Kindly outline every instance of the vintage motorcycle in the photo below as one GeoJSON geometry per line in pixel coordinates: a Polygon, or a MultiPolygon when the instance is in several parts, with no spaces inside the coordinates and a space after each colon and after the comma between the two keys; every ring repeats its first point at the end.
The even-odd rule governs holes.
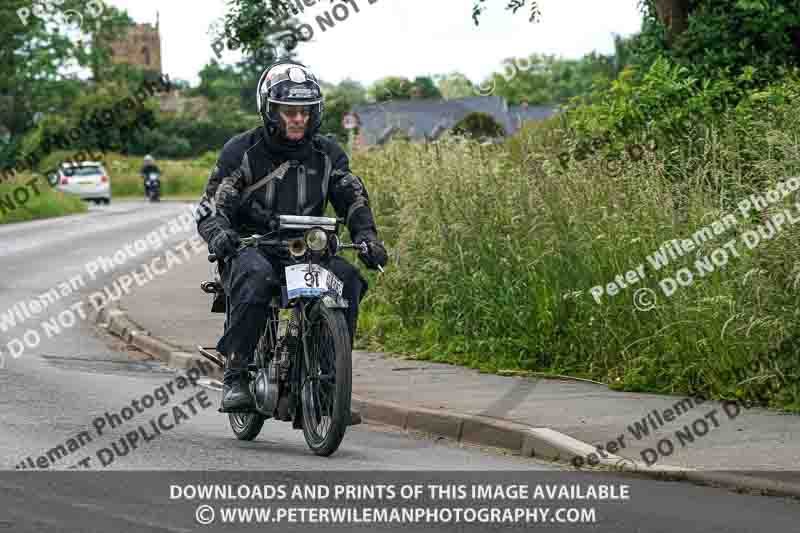
{"type": "Polygon", "coordinates": [[[160,174],[156,172],[149,172],[145,177],[145,197],[152,202],[156,202],[160,201],[160,174]]]}
{"type": "MultiPolygon", "coordinates": [[[[326,259],[345,249],[357,249],[366,253],[366,245],[345,244],[339,240],[338,231],[343,219],[319,217],[281,215],[275,219],[270,229],[276,230],[264,236],[255,235],[242,239],[239,251],[249,246],[263,246],[288,256],[290,264],[281,270],[281,293],[273,295],[268,308],[268,321],[255,350],[254,363],[249,366],[251,394],[255,401],[255,408],[249,411],[228,413],[231,427],[238,440],[252,440],[259,434],[266,419],[294,422],[293,429],[302,429],[307,444],[316,455],[329,456],[337,450],[348,426],[359,421],[351,421],[352,355],[350,338],[345,316],[349,302],[342,298],[343,282],[322,266],[326,259]]],[[[230,305],[220,282],[218,265],[217,280],[201,283],[202,291],[215,295],[212,312],[225,312],[228,325],[230,305]]],[[[208,349],[198,346],[201,354],[222,368],[228,363],[208,349]]],[[[212,253],[208,261],[217,261],[212,253]]]]}

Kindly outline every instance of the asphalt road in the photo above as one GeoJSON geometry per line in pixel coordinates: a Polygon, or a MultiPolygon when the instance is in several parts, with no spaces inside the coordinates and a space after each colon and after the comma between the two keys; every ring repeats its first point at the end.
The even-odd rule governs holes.
{"type": "MultiPolygon", "coordinates": [[[[187,211],[185,204],[167,203],[116,202],[107,207],[92,207],[88,214],[0,227],[0,336],[0,470],[0,531],[192,531],[199,528],[185,502],[171,501],[165,485],[181,476],[194,481],[207,478],[207,471],[273,471],[265,478],[276,484],[315,472],[319,479],[332,480],[331,471],[361,472],[365,477],[384,471],[428,472],[447,479],[445,472],[467,471],[467,479],[478,483],[494,471],[513,473],[534,483],[544,478],[572,482],[589,478],[566,472],[562,467],[492,451],[461,447],[367,424],[350,428],[339,451],[331,458],[321,459],[309,453],[301,432],[292,430],[290,424],[268,421],[257,441],[246,443],[234,439],[224,416],[216,412],[219,393],[188,382],[181,375],[129,349],[87,321],[78,319],[73,326],[68,319],[88,309],[88,294],[110,287],[114,278],[138,268],[163,250],[150,245],[108,272],[94,272],[98,256],[112,257],[123,247],[145,237],[167,221],[187,211]],[[79,290],[50,302],[44,310],[12,328],[4,316],[20,301],[31,301],[72,278],[79,290]],[[30,469],[38,465],[46,470],[87,469],[105,474],[68,472],[35,475],[14,469],[23,465],[30,469]],[[16,359],[11,352],[24,345],[26,331],[28,344],[16,359]],[[148,407],[145,398],[153,396],[157,403],[148,407]],[[134,475],[131,470],[162,472],[134,475]],[[37,345],[30,330],[41,338],[37,345]]],[[[736,494],[718,489],[603,474],[593,480],[631,485],[631,500],[606,506],[595,525],[552,526],[571,531],[796,531],[800,507],[792,500],[736,494]]],[[[190,231],[168,236],[173,244],[194,235],[193,223],[190,231]]],[[[447,530],[456,526],[438,525],[424,529],[447,530]]],[[[475,530],[494,529],[484,525],[475,530]]]]}

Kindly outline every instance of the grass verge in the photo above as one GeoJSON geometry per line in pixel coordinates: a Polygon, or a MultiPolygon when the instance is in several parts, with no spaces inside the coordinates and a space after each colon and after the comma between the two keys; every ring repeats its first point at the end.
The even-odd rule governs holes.
{"type": "MultiPolygon", "coordinates": [[[[800,198],[794,194],[756,215],[736,217],[736,225],[704,241],[689,253],[655,269],[646,258],[672,239],[686,239],[736,207],[705,184],[731,180],[737,169],[719,165],[720,157],[706,157],[704,165],[669,166],[655,152],[611,170],[606,160],[594,156],[563,169],[558,160],[559,147],[550,125],[539,124],[502,146],[489,147],[455,141],[427,147],[401,143],[356,159],[353,167],[365,178],[382,233],[394,257],[385,276],[373,278],[360,320],[361,346],[414,355],[422,359],[459,364],[491,372],[519,370],[568,375],[600,381],[620,390],[699,395],[711,398],[736,398],[796,411],[800,410],[800,337],[797,332],[800,297],[800,225],[786,225],[751,249],[743,241],[746,232],[769,233],[764,223],[800,198]],[[643,264],[644,279],[596,302],[589,289],[606,284],[643,264]],[[667,297],[659,283],[685,267],[695,275],[693,281],[667,297]],[[702,270],[722,246],[734,238],[738,254],[702,270]],[[649,309],[634,304],[635,292],[643,287],[655,295],[655,306],[649,309]]],[[[759,163],[762,178],[757,187],[742,181],[735,184],[737,194],[762,192],[800,168],[800,157],[790,134],[774,135],[772,146],[759,163]]],[[[708,144],[717,156],[729,149],[711,130],[708,144]]]]}
{"type": "Polygon", "coordinates": [[[88,208],[84,202],[77,198],[54,190],[46,184],[44,179],[40,179],[38,187],[40,194],[36,195],[35,190],[24,185],[32,176],[25,177],[20,176],[18,180],[0,184],[0,224],[4,224],[56,217],[72,214],[86,212],[88,208]],[[26,195],[18,191],[16,197],[20,200],[27,197],[27,201],[21,202],[15,201],[15,191],[27,189],[26,195]]]}

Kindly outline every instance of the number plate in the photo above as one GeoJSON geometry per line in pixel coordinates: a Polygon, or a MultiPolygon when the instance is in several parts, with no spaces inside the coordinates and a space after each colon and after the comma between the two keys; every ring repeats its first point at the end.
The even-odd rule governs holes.
{"type": "Polygon", "coordinates": [[[343,289],[343,282],[331,272],[324,268],[318,265],[304,264],[299,264],[286,267],[285,270],[287,286],[287,296],[289,300],[299,297],[312,297],[321,296],[329,292],[333,292],[341,297],[343,289]]]}

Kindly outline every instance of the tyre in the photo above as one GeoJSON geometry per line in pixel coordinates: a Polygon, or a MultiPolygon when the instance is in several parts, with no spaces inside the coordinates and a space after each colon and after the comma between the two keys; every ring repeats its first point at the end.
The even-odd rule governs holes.
{"type": "MultiPolygon", "coordinates": [[[[257,437],[261,430],[267,417],[259,413],[229,413],[229,421],[231,428],[238,439],[241,440],[251,441],[257,437]]],[[[273,325],[276,318],[274,310],[270,309],[267,324],[259,339],[256,349],[255,360],[257,365],[264,368],[269,360],[271,348],[274,345],[275,329],[273,325]]],[[[225,329],[227,329],[227,320],[228,314],[226,311],[226,322],[225,329]]],[[[226,366],[228,362],[226,358],[226,366]]]]}
{"type": "Polygon", "coordinates": [[[350,419],[352,379],[352,356],[348,329],[343,312],[339,309],[330,309],[318,302],[316,310],[311,313],[312,318],[307,323],[309,353],[304,355],[301,371],[301,393],[303,433],[307,444],[316,455],[329,456],[337,450],[343,438],[350,419]]]}
{"type": "MultiPolygon", "coordinates": [[[[254,440],[260,432],[267,418],[259,413],[229,413],[229,422],[232,430],[237,439],[248,441],[254,440]]],[[[226,369],[228,364],[228,360],[226,357],[225,361],[226,369]]]]}
{"type": "Polygon", "coordinates": [[[254,440],[260,432],[266,419],[264,416],[257,413],[229,413],[229,420],[231,428],[238,439],[248,441],[254,440]]]}

